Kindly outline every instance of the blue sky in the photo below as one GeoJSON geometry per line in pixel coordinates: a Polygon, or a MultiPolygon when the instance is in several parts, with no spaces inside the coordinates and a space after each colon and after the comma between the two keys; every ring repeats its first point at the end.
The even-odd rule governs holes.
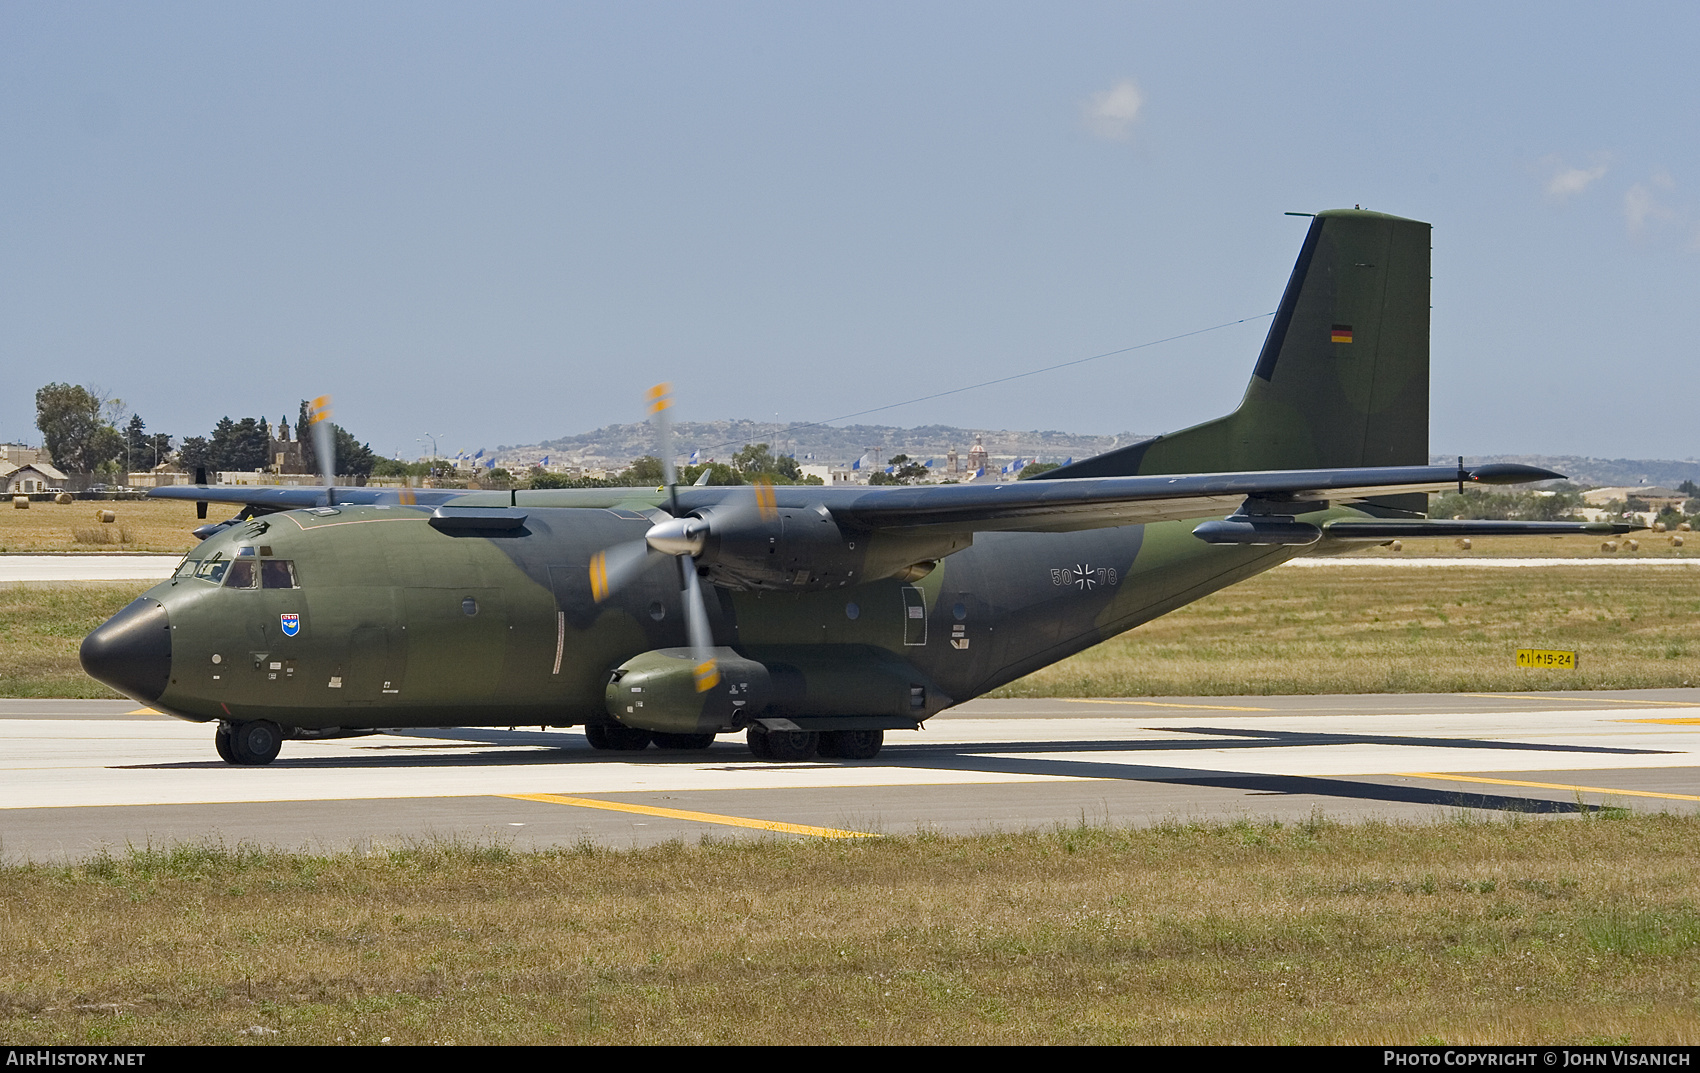
{"type": "MultiPolygon", "coordinates": [[[[298,399],[332,391],[339,421],[379,451],[414,456],[429,431],[447,451],[535,441],[641,416],[644,387],[671,379],[682,417],[814,421],[1269,312],[1277,302],[1306,223],[1282,213],[1356,204],[1434,223],[1432,448],[1444,452],[1696,457],[1694,311],[1700,292],[1700,80],[1692,72],[1700,9],[1692,5],[1439,4],[291,4],[10,4],[0,14],[0,265],[0,439],[35,439],[32,391],[50,380],[100,384],[162,432],[203,435],[221,415],[293,415],[298,399]]],[[[1105,432],[1170,430],[1226,412],[1244,391],[1264,320],[1034,378],[885,412],[869,420],[1105,432]]]]}

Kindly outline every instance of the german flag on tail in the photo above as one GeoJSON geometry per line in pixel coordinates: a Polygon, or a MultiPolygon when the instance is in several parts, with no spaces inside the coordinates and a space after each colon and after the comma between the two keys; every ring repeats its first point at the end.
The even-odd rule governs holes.
{"type": "Polygon", "coordinates": [[[1351,325],[1334,324],[1331,329],[1331,342],[1349,344],[1353,342],[1353,329],[1351,325]]]}

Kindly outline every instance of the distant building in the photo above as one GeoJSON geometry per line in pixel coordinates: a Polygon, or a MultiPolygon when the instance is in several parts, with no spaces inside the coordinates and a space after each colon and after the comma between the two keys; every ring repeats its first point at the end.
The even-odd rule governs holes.
{"type": "Polygon", "coordinates": [[[984,447],[980,436],[976,436],[974,446],[968,451],[966,470],[966,475],[971,476],[988,465],[988,453],[984,447]]]}
{"type": "Polygon", "coordinates": [[[1660,486],[1644,486],[1640,487],[1613,487],[1592,489],[1582,494],[1584,502],[1592,506],[1602,506],[1613,501],[1626,501],[1632,498],[1645,502],[1654,514],[1668,506],[1679,509],[1689,497],[1680,491],[1660,486]]]}
{"type": "Polygon", "coordinates": [[[0,463],[5,463],[16,467],[28,465],[40,461],[48,461],[47,455],[42,450],[19,444],[0,444],[0,463]]]}
{"type": "Polygon", "coordinates": [[[44,492],[52,488],[63,488],[67,479],[65,475],[54,467],[44,462],[34,462],[21,466],[6,462],[0,464],[0,484],[7,494],[27,494],[44,492]]]}
{"type": "Polygon", "coordinates": [[[268,435],[268,468],[279,474],[303,474],[308,472],[303,459],[303,448],[297,428],[295,440],[290,438],[290,426],[284,417],[268,435]]]}
{"type": "Polygon", "coordinates": [[[164,463],[146,471],[132,471],[127,474],[127,483],[131,488],[146,489],[192,483],[192,477],[173,463],[164,463]]]}

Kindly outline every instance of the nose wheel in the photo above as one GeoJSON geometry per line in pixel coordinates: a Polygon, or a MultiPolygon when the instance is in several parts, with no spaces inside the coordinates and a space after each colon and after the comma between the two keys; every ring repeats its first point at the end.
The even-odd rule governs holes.
{"type": "Polygon", "coordinates": [[[236,765],[263,765],[271,763],[279,754],[284,735],[282,729],[268,719],[247,722],[229,723],[221,722],[215,732],[214,744],[219,756],[228,763],[236,765]]]}

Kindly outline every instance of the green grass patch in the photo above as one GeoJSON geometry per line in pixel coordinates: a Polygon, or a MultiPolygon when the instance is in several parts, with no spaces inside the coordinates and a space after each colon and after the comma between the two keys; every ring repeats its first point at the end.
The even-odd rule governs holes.
{"type": "Polygon", "coordinates": [[[120,695],[84,674],[77,656],[82,641],[86,635],[151,586],[145,582],[128,582],[105,585],[24,586],[0,587],[0,685],[0,696],[19,698],[116,698],[120,695]]]}
{"type": "Polygon", "coordinates": [[[1638,814],[1607,822],[1523,818],[1432,824],[1335,824],[1318,815],[1301,824],[1171,822],[1144,829],[1079,827],[1038,833],[824,842],[707,841],[620,852],[589,847],[518,853],[498,844],[410,844],[360,855],[318,856],[212,846],[142,850],[65,867],[0,868],[0,1036],[17,1044],[320,1043],[1320,1043],[1694,1043],[1700,1034],[1700,817],[1638,814]]]}
{"type": "Polygon", "coordinates": [[[1663,688],[1700,685],[1700,583],[1683,568],[1609,569],[1586,567],[1412,569],[1327,566],[1277,569],[1236,585],[1011,684],[991,695],[1100,697],[1663,688]],[[1514,658],[1519,647],[1578,651],[1576,670],[1517,668],[1514,658]]]}

